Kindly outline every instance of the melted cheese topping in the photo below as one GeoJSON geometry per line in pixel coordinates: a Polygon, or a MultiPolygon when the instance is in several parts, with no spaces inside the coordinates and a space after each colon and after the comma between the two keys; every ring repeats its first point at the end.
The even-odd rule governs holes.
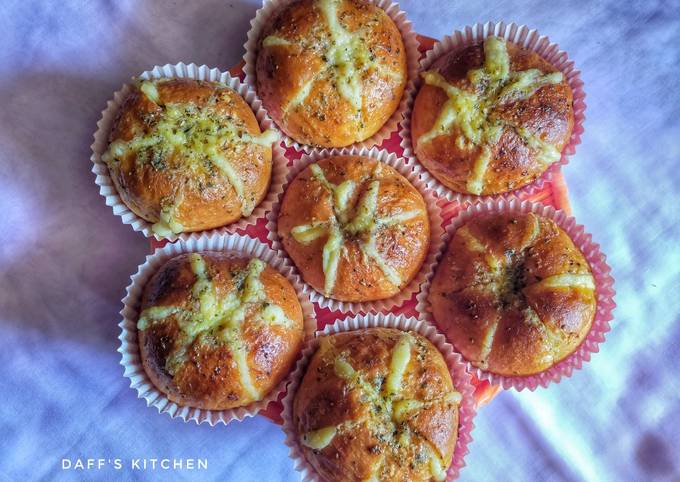
{"type": "Polygon", "coordinates": [[[485,259],[488,265],[496,274],[500,274],[501,264],[499,260],[487,249],[486,245],[471,234],[468,226],[464,226],[456,231],[456,235],[463,239],[466,246],[470,251],[478,253],[485,254],[485,259]]]}
{"type": "Polygon", "coordinates": [[[266,48],[293,47],[306,51],[312,50],[318,52],[323,64],[321,68],[311,79],[301,86],[284,107],[284,111],[288,111],[302,104],[310,94],[315,83],[321,80],[331,80],[336,87],[338,94],[348,102],[359,116],[364,106],[364,86],[362,81],[368,73],[375,73],[380,76],[400,83],[404,81],[402,72],[388,64],[381,63],[376,55],[372,53],[364,39],[370,33],[371,25],[367,24],[352,32],[345,28],[338,16],[341,0],[316,0],[315,6],[321,14],[328,31],[326,42],[320,44],[319,39],[312,36],[295,41],[276,35],[269,35],[262,41],[262,46],[266,48]]]}
{"type": "MultiPolygon", "coordinates": [[[[144,131],[138,130],[130,141],[115,140],[101,157],[111,168],[118,164],[121,158],[131,155],[135,155],[135,168],[139,169],[148,164],[154,171],[168,171],[170,175],[176,174],[185,175],[192,179],[197,177],[211,179],[220,175],[232,186],[241,204],[241,211],[244,216],[250,215],[254,208],[254,201],[246,192],[242,176],[228,159],[252,145],[270,147],[278,138],[277,132],[270,129],[258,135],[248,133],[245,124],[234,117],[219,110],[214,107],[220,93],[226,87],[220,87],[204,107],[199,107],[192,103],[161,103],[157,87],[162,80],[140,82],[139,89],[149,100],[163,108],[159,115],[149,116],[148,128],[144,131]]],[[[184,185],[180,183],[173,197],[162,204],[158,222],[151,227],[157,235],[165,236],[182,232],[184,228],[178,220],[178,211],[182,202],[184,185]]]]}
{"type": "Polygon", "coordinates": [[[446,478],[446,472],[440,459],[438,455],[432,450],[430,450],[429,458],[430,470],[431,474],[436,481],[444,481],[446,478]]]}
{"type": "Polygon", "coordinates": [[[426,84],[440,88],[447,94],[448,98],[431,129],[418,138],[418,143],[427,143],[440,136],[453,134],[457,130],[455,141],[456,146],[463,150],[476,148],[480,150],[475,161],[466,187],[468,191],[474,194],[481,194],[484,188],[484,178],[493,155],[493,147],[499,140],[505,128],[512,128],[535,154],[538,161],[546,165],[560,159],[561,154],[555,146],[544,141],[524,127],[515,125],[493,114],[496,108],[505,104],[529,99],[541,88],[547,85],[563,82],[563,74],[559,72],[545,74],[537,69],[513,72],[510,69],[510,61],[505,40],[497,37],[488,37],[484,42],[485,60],[483,68],[469,71],[467,77],[473,88],[472,92],[451,85],[438,71],[428,71],[421,74],[426,84]]]}
{"type": "Polygon", "coordinates": [[[488,367],[488,359],[490,354],[493,347],[493,344],[500,320],[500,315],[496,319],[491,322],[482,340],[482,345],[480,349],[479,358],[479,364],[482,369],[488,367]]]}
{"type": "Polygon", "coordinates": [[[557,288],[569,288],[589,290],[595,290],[595,283],[592,274],[575,274],[565,273],[547,277],[533,286],[539,286],[542,288],[556,289],[557,288]]]}
{"type": "Polygon", "coordinates": [[[356,36],[349,33],[340,23],[337,16],[339,3],[337,0],[318,0],[316,4],[325,17],[331,38],[330,47],[327,51],[326,57],[334,69],[339,93],[357,110],[361,110],[363,103],[362,89],[359,79],[357,64],[363,63],[368,57],[368,52],[363,42],[356,36]]]}
{"type": "Polygon", "coordinates": [[[251,259],[245,269],[231,272],[235,289],[224,295],[220,294],[215,287],[203,256],[197,253],[192,253],[189,258],[191,267],[196,279],[191,288],[191,302],[188,309],[177,306],[153,306],[146,309],[141,313],[137,325],[140,331],[146,330],[154,323],[166,321],[169,317],[174,316],[180,328],[180,335],[166,361],[166,369],[172,376],[188,359],[187,354],[193,343],[206,344],[210,340],[215,340],[228,346],[239,373],[241,384],[248,396],[255,400],[261,399],[262,395],[254,385],[248,363],[248,346],[243,337],[242,325],[248,313],[256,320],[269,325],[279,325],[289,328],[294,327],[294,322],[287,317],[283,309],[268,298],[265,287],[260,277],[266,266],[264,262],[256,258],[251,259]]]}
{"type": "Polygon", "coordinates": [[[386,380],[385,387],[386,393],[392,394],[396,394],[400,392],[402,384],[402,381],[411,357],[411,346],[410,337],[407,332],[401,338],[396,345],[392,354],[389,374],[386,380]]]}
{"type": "Polygon", "coordinates": [[[331,443],[337,432],[337,428],[333,426],[330,426],[304,434],[302,438],[302,444],[313,449],[322,449],[331,443]]]}
{"type": "MultiPolygon", "coordinates": [[[[404,332],[395,345],[392,351],[388,375],[385,379],[368,380],[363,372],[357,370],[348,362],[346,353],[336,354],[331,350],[328,351],[333,358],[333,372],[348,384],[348,391],[359,390],[362,402],[371,405],[368,419],[350,420],[335,426],[328,426],[301,434],[301,444],[315,450],[321,450],[329,446],[338,434],[350,432],[361,424],[368,423],[378,440],[405,450],[414,445],[416,452],[421,451],[425,456],[417,458],[416,463],[424,463],[432,476],[437,480],[446,472],[443,462],[431,444],[409,425],[408,419],[416,416],[419,411],[440,404],[461,404],[462,396],[458,391],[451,390],[434,399],[423,401],[403,398],[403,386],[407,368],[411,360],[411,350],[416,346],[418,360],[422,355],[421,348],[409,332],[404,332]]],[[[381,480],[380,473],[385,460],[385,453],[372,468],[372,473],[366,480],[381,480]]]]}
{"type": "MultiPolygon", "coordinates": [[[[356,190],[359,186],[355,181],[347,180],[336,186],[328,181],[322,168],[317,164],[311,164],[310,169],[314,178],[328,192],[333,214],[329,221],[314,221],[308,224],[295,226],[291,230],[291,236],[296,242],[306,245],[323,236],[327,236],[322,255],[322,266],[324,274],[324,294],[329,297],[333,292],[337,277],[337,272],[340,262],[347,251],[345,244],[348,240],[358,240],[366,264],[373,263],[381,270],[389,282],[395,286],[401,286],[403,280],[400,272],[391,266],[377,247],[377,233],[382,228],[397,228],[410,220],[422,215],[421,211],[414,210],[398,212],[382,217],[377,215],[379,205],[380,181],[376,179],[371,181],[353,209],[350,202],[356,190]]],[[[378,162],[372,175],[380,175],[382,168],[378,162]]]]}

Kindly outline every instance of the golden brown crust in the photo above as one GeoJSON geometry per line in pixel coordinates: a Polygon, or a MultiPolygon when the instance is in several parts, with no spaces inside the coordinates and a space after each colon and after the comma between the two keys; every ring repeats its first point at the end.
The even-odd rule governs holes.
{"type": "Polygon", "coordinates": [[[434,318],[458,350],[474,365],[502,375],[529,375],[543,371],[562,360],[575,350],[588,333],[595,315],[596,304],[594,280],[587,261],[566,233],[551,220],[531,214],[493,214],[473,218],[455,232],[432,282],[429,298],[434,318]]]}
{"type": "Polygon", "coordinates": [[[200,254],[204,262],[206,277],[211,285],[218,307],[216,316],[210,318],[209,299],[201,298],[196,291],[201,278],[192,265],[193,254],[183,254],[169,260],[154,275],[145,287],[140,312],[139,345],[144,368],[154,385],[173,401],[181,405],[206,409],[219,410],[243,406],[265,397],[288,373],[297,356],[303,340],[303,315],[296,293],[286,278],[266,264],[258,277],[266,294],[243,304],[244,312],[241,320],[227,309],[219,309],[220,302],[233,307],[234,295],[243,299],[243,292],[249,288],[244,276],[251,265],[249,260],[215,252],[205,252],[200,254]],[[263,305],[275,305],[281,308],[287,319],[283,324],[264,319],[261,310],[263,305]],[[238,354],[239,346],[243,348],[245,362],[254,392],[243,384],[245,366],[239,365],[238,354]],[[177,312],[155,317],[151,310],[159,307],[175,307],[177,312]]]}
{"type": "Polygon", "coordinates": [[[122,200],[135,214],[152,223],[159,223],[158,228],[178,232],[199,231],[229,224],[250,213],[262,200],[267,192],[271,175],[272,153],[271,144],[250,142],[262,135],[255,114],[239,94],[222,84],[186,79],[162,79],[155,81],[138,82],[122,104],[109,136],[110,146],[103,158],[109,167],[111,177],[122,200]],[[235,179],[226,174],[225,165],[233,168],[235,179]],[[248,141],[239,140],[243,134],[250,136],[248,141]],[[168,214],[164,218],[161,214],[164,208],[168,214]]]}
{"type": "MultiPolygon", "coordinates": [[[[497,141],[470,143],[468,138],[464,144],[460,139],[467,139],[458,121],[445,133],[426,141],[420,139],[433,128],[450,96],[441,88],[424,82],[416,98],[412,114],[411,133],[415,154],[420,162],[443,184],[456,192],[486,195],[502,193],[519,188],[531,182],[543,173],[562,151],[569,141],[574,123],[572,91],[562,75],[562,81],[555,83],[547,83],[533,92],[530,96],[500,103],[492,103],[484,117],[486,122],[498,123],[502,128],[502,133],[497,141]],[[477,193],[469,183],[474,176],[475,163],[484,153],[484,145],[490,146],[490,158],[477,193]],[[531,135],[534,139],[551,145],[550,155],[542,155],[540,150],[519,133],[518,127],[526,129],[526,136],[531,135]]],[[[484,46],[479,44],[445,54],[433,64],[432,71],[440,73],[450,85],[484,98],[483,87],[473,85],[469,77],[471,71],[484,68],[485,58],[484,46]]],[[[543,74],[556,73],[557,69],[535,53],[507,41],[507,52],[510,62],[510,74],[535,69],[543,74]]],[[[479,109],[479,102],[474,105],[479,109]]]]}
{"type": "Polygon", "coordinates": [[[300,143],[326,147],[340,147],[364,140],[376,133],[397,109],[407,82],[406,53],[401,35],[395,24],[383,10],[362,0],[300,0],[283,9],[263,32],[259,42],[256,69],[258,93],[271,116],[288,135],[300,143]],[[337,29],[329,28],[335,20],[329,16],[337,18],[337,29]],[[347,90],[355,93],[349,97],[347,90]]]}
{"type": "Polygon", "coordinates": [[[395,295],[412,280],[419,270],[428,252],[430,232],[428,213],[423,197],[410,183],[393,168],[368,157],[356,156],[332,156],[307,167],[291,182],[284,195],[278,221],[278,233],[285,249],[301,272],[303,279],[318,291],[338,300],[358,302],[382,299],[395,295]],[[342,238],[334,283],[331,266],[324,266],[324,250],[333,243],[332,239],[334,227],[342,238]],[[302,240],[294,235],[297,228],[315,225],[323,226],[315,239],[302,240]],[[362,206],[369,206],[372,189],[377,191],[376,205],[365,216],[366,223],[361,227],[362,206]],[[347,196],[333,194],[333,190],[324,185],[323,178],[339,193],[352,182],[354,187],[349,187],[347,196]],[[377,258],[371,257],[373,241],[377,258]]]}
{"type": "Polygon", "coordinates": [[[441,471],[445,471],[452,458],[457,436],[459,395],[454,389],[444,358],[428,340],[417,334],[389,328],[370,328],[323,337],[317,351],[311,359],[294,400],[293,419],[306,459],[326,481],[358,481],[372,479],[386,481],[432,480],[434,476],[430,463],[432,456],[440,465],[441,471]],[[401,343],[409,351],[404,372],[397,379],[397,390],[390,389],[394,358],[401,343]],[[336,427],[334,435],[315,445],[311,432],[336,427]],[[407,401],[424,402],[408,410],[400,411],[407,401]],[[355,373],[348,377],[342,363],[355,373]]]}

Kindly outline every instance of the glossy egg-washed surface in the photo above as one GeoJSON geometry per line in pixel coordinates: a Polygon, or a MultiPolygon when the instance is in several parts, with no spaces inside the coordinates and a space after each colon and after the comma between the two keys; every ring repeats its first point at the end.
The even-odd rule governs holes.
{"type": "Polygon", "coordinates": [[[102,157],[107,164],[113,181],[121,198],[134,213],[152,223],[152,232],[165,237],[176,233],[208,229],[228,224],[250,214],[267,193],[272,169],[272,144],[278,137],[275,131],[269,130],[262,133],[254,114],[242,97],[224,84],[186,79],[162,79],[150,81],[138,81],[122,105],[109,136],[110,145],[102,157]]]}
{"type": "Polygon", "coordinates": [[[429,299],[435,320],[458,350],[475,366],[506,376],[535,374],[548,368],[572,353],[586,336],[594,318],[596,308],[595,283],[587,261],[566,233],[551,220],[531,214],[494,214],[474,218],[456,230],[433,279],[429,299]]]}
{"type": "Polygon", "coordinates": [[[428,252],[430,231],[427,209],[422,195],[402,176],[393,168],[371,158],[359,156],[333,156],[312,164],[299,173],[286,190],[278,219],[278,232],[285,249],[301,272],[304,280],[320,292],[334,299],[357,302],[382,299],[392,296],[408,285],[420,268],[428,252]]]}
{"type": "Polygon", "coordinates": [[[428,340],[418,334],[387,328],[371,328],[322,337],[317,351],[311,359],[294,401],[294,422],[305,457],[326,481],[385,481],[444,480],[457,440],[458,410],[462,395],[455,390],[446,364],[441,354],[428,340]]]}
{"type": "Polygon", "coordinates": [[[178,404],[206,409],[227,409],[246,405],[265,397],[289,371],[301,347],[303,339],[303,315],[296,293],[286,278],[258,258],[243,259],[216,252],[206,252],[180,255],[167,261],[150,280],[144,290],[138,325],[140,351],[145,370],[156,387],[178,404]]]}
{"type": "Polygon", "coordinates": [[[398,107],[407,82],[406,53],[400,32],[394,23],[383,10],[364,1],[356,0],[300,0],[284,8],[264,31],[260,40],[256,66],[257,90],[271,116],[290,137],[303,144],[327,147],[342,147],[368,138],[378,131],[398,107]]]}
{"type": "Polygon", "coordinates": [[[442,184],[457,192],[479,195],[497,194],[519,188],[533,181],[553,163],[560,160],[562,151],[569,140],[573,126],[573,102],[572,93],[564,75],[536,54],[496,37],[488,37],[483,43],[447,53],[434,62],[430,70],[421,73],[423,84],[416,98],[412,115],[412,141],[417,158],[442,184]]]}

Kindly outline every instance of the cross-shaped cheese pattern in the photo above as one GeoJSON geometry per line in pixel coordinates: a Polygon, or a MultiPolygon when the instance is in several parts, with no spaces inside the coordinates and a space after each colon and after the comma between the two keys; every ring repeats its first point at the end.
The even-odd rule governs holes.
{"type": "Polygon", "coordinates": [[[315,83],[319,81],[330,81],[335,84],[338,94],[350,104],[360,119],[365,97],[363,79],[369,74],[375,73],[382,78],[392,80],[397,85],[404,81],[404,76],[400,70],[381,61],[371,50],[365,39],[370,33],[371,25],[365,25],[353,31],[348,30],[341,22],[338,15],[343,0],[316,0],[315,7],[321,14],[328,30],[328,38],[321,42],[316,38],[309,37],[293,40],[274,35],[266,36],[261,43],[263,48],[301,49],[303,51],[319,51],[322,62],[320,69],[305,83],[296,92],[283,107],[284,112],[291,111],[303,104],[312,91],[315,83]]]}
{"type": "Polygon", "coordinates": [[[329,182],[322,168],[317,164],[311,164],[310,169],[314,177],[324,188],[328,194],[333,213],[330,219],[296,226],[290,231],[294,240],[302,244],[307,244],[326,234],[327,240],[323,248],[322,263],[324,278],[324,294],[331,297],[336,282],[338,266],[346,250],[345,243],[347,239],[357,240],[366,263],[372,262],[382,271],[389,282],[396,287],[401,287],[403,281],[399,271],[392,267],[379,251],[376,243],[378,230],[382,228],[391,228],[423,214],[419,210],[406,211],[384,216],[378,216],[380,187],[381,163],[377,162],[368,186],[359,198],[355,207],[350,204],[353,195],[362,184],[350,179],[336,185],[329,182]]]}
{"type": "Polygon", "coordinates": [[[421,74],[425,84],[442,89],[448,97],[432,128],[417,139],[417,144],[425,144],[442,135],[451,135],[456,131],[455,143],[457,148],[464,150],[480,149],[465,187],[471,194],[481,194],[484,188],[484,178],[493,155],[493,149],[506,129],[512,129],[534,153],[537,160],[546,166],[560,159],[561,154],[555,145],[545,142],[526,127],[499,116],[496,111],[500,107],[529,99],[541,88],[548,85],[561,83],[564,78],[562,73],[556,72],[546,74],[537,69],[532,69],[521,71],[511,71],[510,60],[505,39],[496,37],[487,37],[483,43],[485,58],[483,67],[469,71],[466,77],[473,89],[469,90],[452,85],[446,80],[442,74],[435,70],[426,71],[421,74]]]}
{"type": "MultiPolygon", "coordinates": [[[[430,474],[436,481],[445,480],[448,461],[443,460],[430,441],[426,440],[423,435],[409,425],[408,421],[416,417],[421,410],[441,404],[459,405],[462,399],[461,394],[452,389],[433,399],[426,400],[404,399],[403,388],[410,368],[422,355],[413,336],[408,332],[403,332],[392,350],[388,374],[384,379],[372,380],[363,372],[354,368],[348,361],[348,355],[344,353],[334,354],[333,369],[336,376],[343,380],[347,386],[343,393],[349,393],[353,390],[358,390],[362,401],[372,408],[366,411],[366,418],[344,422],[334,426],[327,426],[301,435],[301,444],[315,450],[320,450],[328,446],[338,434],[349,433],[358,426],[365,423],[369,424],[379,432],[386,446],[392,445],[404,448],[417,445],[422,461],[427,461],[430,474]]],[[[365,480],[382,480],[381,474],[386,457],[385,451],[381,450],[382,456],[379,463],[372,467],[372,475],[365,480]]]]}
{"type": "MultiPolygon", "coordinates": [[[[241,214],[248,217],[255,207],[253,200],[247,195],[241,175],[228,159],[251,144],[269,148],[278,138],[278,133],[270,128],[258,135],[248,133],[245,123],[215,106],[228,87],[218,84],[215,91],[204,107],[190,102],[182,103],[171,102],[163,103],[158,92],[158,84],[164,80],[141,81],[139,88],[146,98],[162,109],[158,114],[148,116],[151,121],[148,129],[137,128],[133,138],[128,141],[114,140],[102,156],[102,160],[111,168],[118,164],[122,158],[134,154],[136,166],[150,165],[155,171],[169,171],[175,176],[181,173],[191,176],[222,176],[233,188],[241,204],[241,214]]],[[[161,236],[168,236],[182,232],[184,228],[178,220],[178,212],[184,200],[184,182],[176,182],[173,194],[162,200],[159,221],[152,225],[152,231],[161,236]]]]}
{"type": "Polygon", "coordinates": [[[228,346],[238,370],[241,384],[245,392],[254,400],[260,400],[263,394],[254,386],[247,360],[248,350],[243,338],[242,326],[247,316],[266,324],[293,327],[294,323],[286,315],[282,308],[268,298],[260,276],[266,267],[264,262],[256,258],[252,258],[245,269],[232,271],[231,275],[234,289],[225,294],[219,293],[214,284],[204,257],[197,253],[191,253],[190,258],[191,267],[196,279],[191,289],[191,303],[189,309],[178,306],[153,306],[146,309],[140,314],[137,326],[139,330],[145,331],[155,323],[167,322],[171,317],[177,321],[181,334],[166,360],[165,369],[169,374],[174,376],[183,363],[187,361],[188,352],[195,343],[211,345],[217,343],[228,346]]]}
{"type": "MultiPolygon", "coordinates": [[[[472,234],[469,225],[465,225],[456,230],[454,236],[463,240],[465,246],[470,253],[482,254],[486,266],[479,266],[478,271],[486,271],[488,279],[467,288],[490,294],[499,306],[507,305],[521,309],[523,322],[537,328],[550,347],[561,347],[560,329],[545,322],[526,299],[524,292],[529,289],[534,290],[576,290],[593,291],[596,287],[592,273],[557,273],[526,285],[518,286],[515,278],[520,275],[515,273],[530,248],[539,240],[542,233],[538,216],[528,213],[528,234],[523,241],[524,248],[523,252],[514,252],[498,257],[485,242],[472,234]]],[[[502,314],[499,310],[493,319],[479,321],[488,323],[488,327],[482,337],[477,366],[488,369],[488,363],[502,314]]],[[[549,352],[542,363],[551,363],[555,362],[556,353],[549,352]]]]}

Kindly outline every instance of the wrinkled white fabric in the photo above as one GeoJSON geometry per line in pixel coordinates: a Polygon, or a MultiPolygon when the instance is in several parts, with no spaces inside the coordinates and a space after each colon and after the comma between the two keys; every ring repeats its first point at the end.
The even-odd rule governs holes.
{"type": "MultiPolygon", "coordinates": [[[[108,480],[115,479],[261,481],[298,480],[278,426],[260,417],[224,427],[181,423],[146,407],[122,376],[117,347],[119,301],[130,276],[148,251],[148,242],[113,215],[95,189],[89,161],[91,137],[106,101],[127,79],[154,65],[182,61],[227,68],[239,61],[257,1],[74,1],[3,0],[0,21],[0,433],[0,480],[108,480]],[[208,470],[132,470],[129,465],[132,458],[208,458],[208,470]],[[122,459],[123,469],[62,470],[62,460],[122,459]]],[[[586,368],[558,385],[531,393],[505,392],[479,413],[462,481],[531,480],[543,481],[680,480],[680,381],[680,282],[679,175],[680,143],[680,4],[676,1],[453,2],[404,0],[402,4],[419,32],[437,37],[477,21],[500,19],[533,25],[562,46],[583,72],[588,104],[585,136],[565,171],[575,215],[607,253],[617,281],[616,321],[607,342],[586,368]]]]}

